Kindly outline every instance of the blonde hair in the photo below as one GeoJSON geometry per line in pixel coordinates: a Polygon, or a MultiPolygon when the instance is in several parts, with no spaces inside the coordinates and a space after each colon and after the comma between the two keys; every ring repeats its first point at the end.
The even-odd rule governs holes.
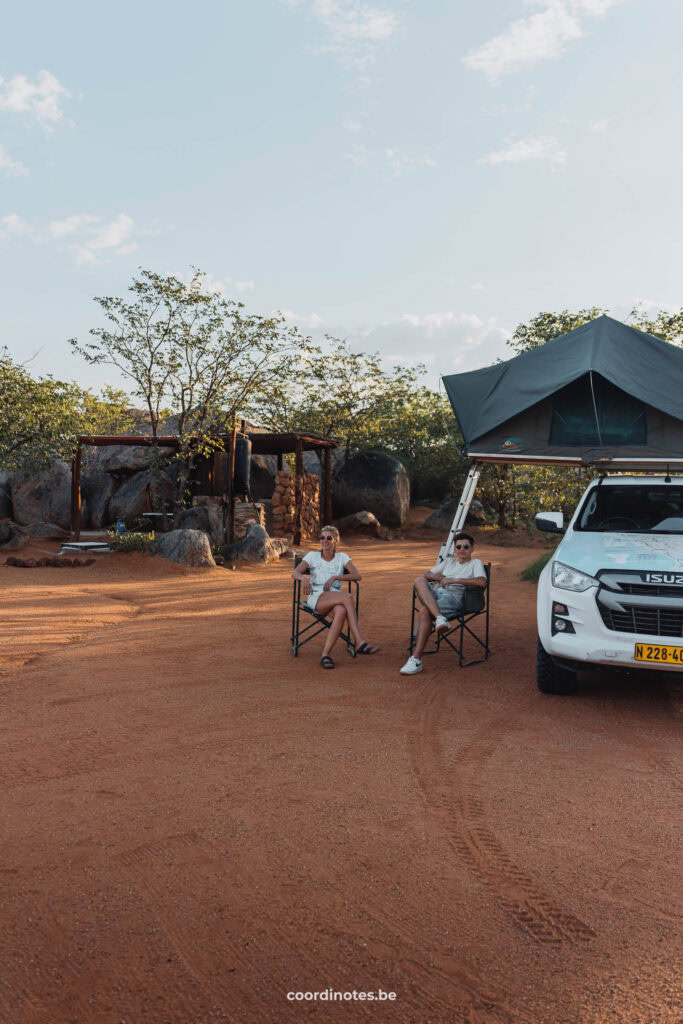
{"type": "Polygon", "coordinates": [[[340,535],[339,531],[335,526],[329,525],[321,526],[320,533],[321,534],[326,531],[332,534],[334,541],[335,552],[336,554],[336,549],[340,542],[340,535]]]}

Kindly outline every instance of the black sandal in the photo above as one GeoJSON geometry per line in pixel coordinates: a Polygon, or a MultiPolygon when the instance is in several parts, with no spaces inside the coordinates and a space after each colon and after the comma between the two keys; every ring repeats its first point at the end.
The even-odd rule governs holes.
{"type": "Polygon", "coordinates": [[[329,656],[322,656],[320,664],[325,669],[332,669],[336,668],[334,660],[329,656]]]}
{"type": "Polygon", "coordinates": [[[365,642],[356,649],[356,654],[365,655],[371,655],[377,653],[380,649],[375,645],[369,644],[365,642]]]}

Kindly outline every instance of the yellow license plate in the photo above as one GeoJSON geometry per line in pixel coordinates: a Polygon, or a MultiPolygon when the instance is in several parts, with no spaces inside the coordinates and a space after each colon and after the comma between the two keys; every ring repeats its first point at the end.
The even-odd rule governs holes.
{"type": "Polygon", "coordinates": [[[636,661],[664,664],[669,664],[683,667],[683,647],[663,645],[640,644],[636,644],[635,647],[634,657],[636,661]]]}

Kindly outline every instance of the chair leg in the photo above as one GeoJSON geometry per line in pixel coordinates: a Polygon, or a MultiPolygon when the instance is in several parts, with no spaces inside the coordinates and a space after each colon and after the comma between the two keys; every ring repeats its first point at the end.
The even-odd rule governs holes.
{"type": "Polygon", "coordinates": [[[413,587],[412,596],[411,621],[410,632],[409,654],[412,655],[416,643],[415,632],[415,614],[416,596],[415,587],[413,587]]]}

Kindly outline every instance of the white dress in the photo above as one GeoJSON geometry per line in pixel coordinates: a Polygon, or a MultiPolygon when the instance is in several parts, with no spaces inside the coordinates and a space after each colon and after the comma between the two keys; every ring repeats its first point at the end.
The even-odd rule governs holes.
{"type": "MultiPolygon", "coordinates": [[[[341,576],[347,563],[352,560],[344,553],[336,552],[332,559],[328,561],[323,558],[320,551],[310,551],[303,558],[309,567],[312,590],[305,603],[310,609],[315,610],[318,599],[323,592],[324,585],[332,576],[341,576]]],[[[331,584],[331,591],[341,591],[341,581],[337,580],[331,584]]]]}

